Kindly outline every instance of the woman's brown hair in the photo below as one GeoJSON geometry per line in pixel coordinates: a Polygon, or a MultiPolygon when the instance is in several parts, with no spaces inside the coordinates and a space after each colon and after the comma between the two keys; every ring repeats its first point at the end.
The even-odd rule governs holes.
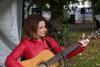
{"type": "Polygon", "coordinates": [[[46,22],[45,18],[40,15],[33,15],[33,14],[29,16],[28,17],[25,21],[23,27],[23,36],[25,36],[30,39],[31,38],[33,37],[33,33],[36,33],[37,31],[38,25],[40,21],[45,21],[46,22]]]}

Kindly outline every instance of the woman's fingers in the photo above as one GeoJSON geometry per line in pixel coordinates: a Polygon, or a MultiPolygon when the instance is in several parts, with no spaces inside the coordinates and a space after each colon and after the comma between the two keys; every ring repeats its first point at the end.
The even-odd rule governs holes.
{"type": "Polygon", "coordinates": [[[84,47],[88,45],[89,41],[89,39],[83,39],[79,41],[77,41],[81,43],[82,47],[84,47]]]}

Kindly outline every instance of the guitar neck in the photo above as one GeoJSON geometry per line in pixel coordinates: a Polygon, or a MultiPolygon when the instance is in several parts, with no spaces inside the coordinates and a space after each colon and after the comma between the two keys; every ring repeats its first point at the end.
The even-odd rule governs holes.
{"type": "MultiPolygon", "coordinates": [[[[61,52],[63,53],[59,54],[58,54],[53,57],[46,62],[49,64],[53,64],[60,60],[61,59],[65,56],[67,57],[67,53],[68,54],[77,48],[81,46],[77,43],[76,44],[61,52]]],[[[67,58],[66,57],[66,59],[67,59],[67,58]]]]}

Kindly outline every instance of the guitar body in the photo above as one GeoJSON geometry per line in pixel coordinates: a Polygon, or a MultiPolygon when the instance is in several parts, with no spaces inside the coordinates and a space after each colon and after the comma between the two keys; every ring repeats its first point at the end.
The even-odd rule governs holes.
{"type": "MultiPolygon", "coordinates": [[[[23,61],[19,62],[25,67],[41,67],[39,65],[42,63],[47,63],[45,62],[54,56],[54,54],[49,50],[43,50],[43,51],[39,53],[36,57],[28,60],[23,61]]],[[[54,63],[56,64],[48,65],[46,66],[48,67],[57,67],[58,65],[58,63],[54,63]]]]}

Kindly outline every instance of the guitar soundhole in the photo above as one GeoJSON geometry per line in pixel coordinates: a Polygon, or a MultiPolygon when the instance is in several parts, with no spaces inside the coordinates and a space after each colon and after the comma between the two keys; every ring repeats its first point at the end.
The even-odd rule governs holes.
{"type": "Polygon", "coordinates": [[[37,66],[40,67],[48,67],[47,63],[43,62],[42,62],[37,66]]]}

